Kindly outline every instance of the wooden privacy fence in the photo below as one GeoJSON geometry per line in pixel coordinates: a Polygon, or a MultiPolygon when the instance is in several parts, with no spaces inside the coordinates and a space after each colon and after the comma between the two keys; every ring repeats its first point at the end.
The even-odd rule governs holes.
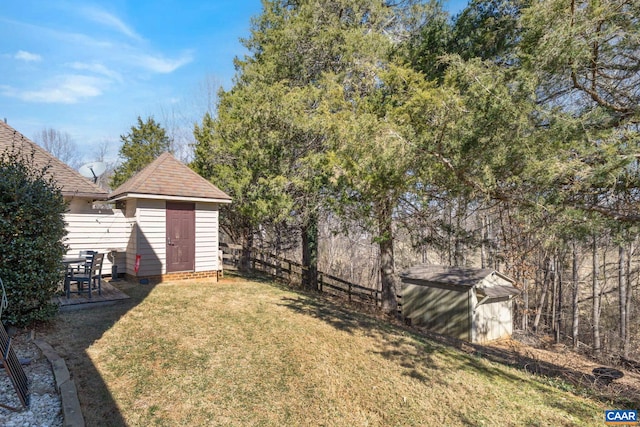
{"type": "MultiPolygon", "coordinates": [[[[317,271],[317,290],[334,296],[346,299],[350,302],[354,302],[377,307],[381,306],[381,290],[368,288],[326,273],[317,271]]],[[[256,248],[250,248],[250,255],[251,268],[288,283],[302,283],[308,271],[299,263],[272,254],[266,251],[256,248]]],[[[224,261],[232,265],[238,265],[239,247],[232,245],[221,245],[224,261]]]]}

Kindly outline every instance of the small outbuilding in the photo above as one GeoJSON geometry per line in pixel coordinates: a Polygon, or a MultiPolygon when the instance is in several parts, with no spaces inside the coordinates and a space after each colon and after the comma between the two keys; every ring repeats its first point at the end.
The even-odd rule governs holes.
{"type": "Polygon", "coordinates": [[[124,212],[124,217],[131,225],[131,232],[127,245],[123,250],[126,254],[126,275],[138,278],[146,278],[155,280],[197,278],[217,278],[222,266],[219,257],[219,205],[231,202],[231,198],[217,187],[203,178],[173,156],[167,151],[111,193],[109,200],[116,203],[116,209],[124,212]]]}
{"type": "Polygon", "coordinates": [[[406,322],[418,326],[423,326],[432,331],[475,343],[482,343],[510,336],[513,331],[512,306],[514,297],[521,292],[514,286],[514,280],[492,269],[452,267],[422,264],[410,268],[401,274],[402,286],[402,315],[406,322]]]}

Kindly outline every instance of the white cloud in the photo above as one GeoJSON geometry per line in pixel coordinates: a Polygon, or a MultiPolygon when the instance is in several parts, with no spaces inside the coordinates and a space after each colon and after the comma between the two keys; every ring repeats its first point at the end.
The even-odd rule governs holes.
{"type": "Polygon", "coordinates": [[[85,7],[82,11],[85,17],[95,22],[102,24],[115,30],[131,38],[140,41],[144,39],[118,17],[101,9],[94,7],[85,7]]]}
{"type": "Polygon", "coordinates": [[[117,81],[122,83],[122,75],[116,71],[110,69],[104,65],[96,62],[88,63],[78,62],[74,62],[68,65],[75,70],[84,71],[89,71],[109,78],[117,81]]]}
{"type": "Polygon", "coordinates": [[[22,60],[28,62],[37,62],[42,60],[42,58],[40,55],[21,50],[19,50],[14,56],[15,59],[22,60]]]}
{"type": "Polygon", "coordinates": [[[56,103],[71,104],[76,103],[83,99],[94,97],[101,95],[103,90],[107,83],[104,79],[81,75],[65,75],[57,78],[55,82],[49,87],[36,90],[32,90],[20,91],[9,86],[1,86],[0,89],[5,96],[18,98],[28,102],[43,103],[56,103]]]}
{"type": "Polygon", "coordinates": [[[190,63],[193,59],[192,55],[189,53],[184,55],[180,58],[175,60],[162,58],[163,57],[148,55],[142,55],[136,59],[137,64],[151,71],[159,73],[170,73],[184,65],[190,63]]]}

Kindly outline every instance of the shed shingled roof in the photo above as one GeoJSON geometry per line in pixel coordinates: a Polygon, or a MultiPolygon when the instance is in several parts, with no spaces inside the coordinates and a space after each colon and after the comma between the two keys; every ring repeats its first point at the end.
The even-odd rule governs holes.
{"type": "Polygon", "coordinates": [[[48,173],[55,181],[60,188],[63,196],[68,197],[79,197],[97,200],[105,200],[108,196],[107,192],[80,174],[69,166],[4,122],[0,120],[0,153],[7,151],[11,151],[13,147],[28,158],[33,152],[33,166],[39,169],[49,166],[48,173]]]}
{"type": "MultiPolygon", "coordinates": [[[[492,274],[496,274],[511,283],[515,283],[512,279],[494,270],[490,269],[463,267],[453,267],[438,265],[420,264],[410,268],[400,274],[402,279],[413,283],[434,283],[446,286],[453,286],[471,288],[475,286],[486,277],[492,274]]],[[[481,290],[482,293],[492,299],[496,298],[511,297],[520,294],[520,290],[512,286],[497,285],[486,287],[481,290]]]]}
{"type": "Polygon", "coordinates": [[[111,194],[110,199],[121,199],[133,195],[168,196],[168,197],[185,198],[210,199],[229,203],[232,199],[225,193],[175,158],[172,154],[165,152],[143,169],[117,188],[111,194]]]}
{"type": "Polygon", "coordinates": [[[422,264],[411,267],[399,275],[407,279],[451,285],[470,287],[474,286],[483,279],[493,273],[496,270],[462,267],[451,267],[439,265],[422,264]]]}

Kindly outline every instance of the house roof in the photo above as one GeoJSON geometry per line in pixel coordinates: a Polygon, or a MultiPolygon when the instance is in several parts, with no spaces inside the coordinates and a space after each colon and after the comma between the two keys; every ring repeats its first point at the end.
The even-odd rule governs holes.
{"type": "Polygon", "coordinates": [[[142,170],[136,174],[111,193],[110,199],[115,200],[130,198],[161,198],[173,200],[214,201],[220,203],[230,203],[231,199],[228,195],[175,158],[172,154],[165,152],[142,170]]]}
{"type": "Polygon", "coordinates": [[[63,196],[68,197],[75,197],[86,198],[96,200],[105,200],[108,196],[107,192],[80,174],[69,166],[4,122],[0,120],[0,153],[10,150],[14,147],[23,155],[30,156],[33,152],[33,166],[39,169],[49,166],[47,173],[52,177],[60,188],[63,196]]]}
{"type": "MultiPolygon", "coordinates": [[[[463,267],[452,267],[439,265],[419,264],[408,269],[400,275],[403,280],[408,282],[433,283],[446,286],[471,288],[475,286],[485,278],[491,275],[495,274],[512,284],[514,280],[492,269],[487,269],[463,267]]],[[[504,296],[515,295],[521,293],[517,289],[511,286],[497,285],[483,288],[482,292],[491,298],[496,298],[504,296]]]]}

